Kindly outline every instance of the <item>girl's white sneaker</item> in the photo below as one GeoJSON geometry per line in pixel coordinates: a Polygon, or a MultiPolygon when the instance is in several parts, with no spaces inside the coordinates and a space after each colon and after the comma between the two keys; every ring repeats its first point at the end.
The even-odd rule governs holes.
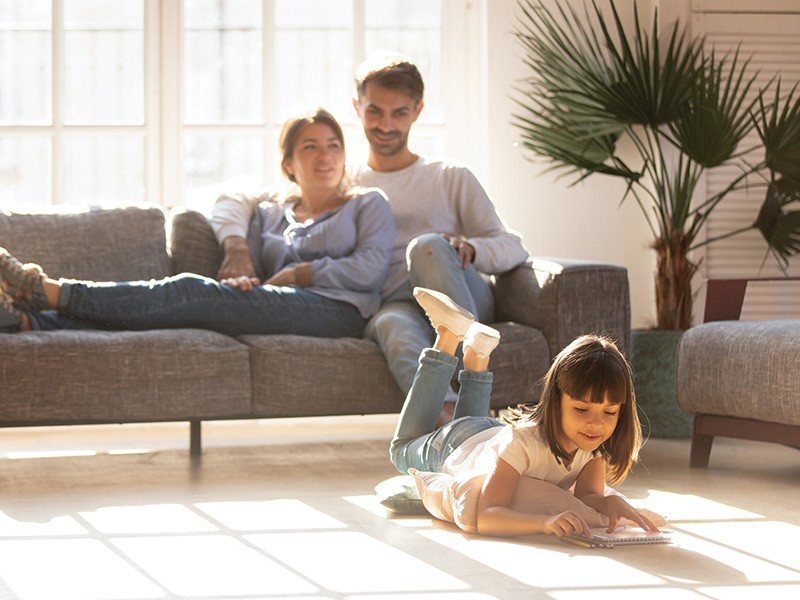
{"type": "Polygon", "coordinates": [[[467,332],[463,342],[464,347],[470,347],[479,358],[487,358],[500,342],[500,334],[497,330],[477,322],[473,322],[467,332]]]}
{"type": "Polygon", "coordinates": [[[417,301],[424,310],[435,329],[443,325],[461,340],[474,322],[474,315],[454,302],[449,296],[437,291],[419,287],[415,287],[413,293],[417,301]]]}

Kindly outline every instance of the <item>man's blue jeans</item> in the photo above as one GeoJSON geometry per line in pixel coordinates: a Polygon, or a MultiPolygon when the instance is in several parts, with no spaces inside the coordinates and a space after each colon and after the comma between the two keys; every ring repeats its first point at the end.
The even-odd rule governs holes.
{"type": "Polygon", "coordinates": [[[490,397],[493,375],[489,372],[460,371],[458,378],[460,385],[453,421],[435,431],[436,424],[452,377],[457,366],[457,358],[427,347],[419,357],[419,366],[399,418],[398,424],[390,448],[390,458],[400,473],[407,473],[409,468],[425,471],[441,472],[443,464],[449,455],[469,437],[491,427],[503,426],[500,421],[486,417],[490,402],[490,397]]]}
{"type": "Polygon", "coordinates": [[[63,281],[57,314],[28,312],[34,329],[64,329],[94,323],[96,328],[118,330],[139,330],[173,328],[203,328],[234,336],[246,334],[291,334],[321,337],[361,337],[365,320],[354,306],[348,303],[329,299],[303,289],[289,286],[258,286],[249,291],[242,291],[198,275],[184,274],[161,280],[118,283],[63,281]]]}
{"type": "MultiPolygon", "coordinates": [[[[413,287],[424,287],[445,293],[461,306],[473,313],[480,322],[489,323],[494,321],[494,308],[492,291],[479,272],[470,264],[465,271],[459,261],[455,249],[437,233],[420,235],[412,241],[407,250],[407,262],[409,270],[409,281],[385,299],[379,311],[368,322],[365,335],[376,343],[383,352],[390,369],[403,393],[407,394],[411,388],[420,355],[423,349],[433,345],[434,332],[426,316],[413,297],[413,287]]],[[[455,401],[455,394],[450,391],[446,400],[455,401]]]]}

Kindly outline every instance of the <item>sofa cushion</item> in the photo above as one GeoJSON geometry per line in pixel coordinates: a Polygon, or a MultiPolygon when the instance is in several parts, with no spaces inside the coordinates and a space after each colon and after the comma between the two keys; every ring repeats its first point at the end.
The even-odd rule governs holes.
{"type": "Polygon", "coordinates": [[[57,212],[31,214],[0,212],[0,245],[23,262],[39,263],[49,276],[102,281],[121,281],[159,279],[171,275],[171,266],[166,244],[165,215],[163,209],[153,206],[126,207],[103,210],[97,208],[76,206],[63,208],[57,212]]]}
{"type": "Polygon", "coordinates": [[[725,321],[705,323],[691,328],[684,333],[679,343],[676,365],[676,384],[677,400],[681,409],[690,414],[700,413],[743,418],[800,426],[800,320],[771,320],[767,321],[725,321]]]}
{"type": "MultiPolygon", "coordinates": [[[[254,409],[259,417],[396,413],[401,410],[404,398],[381,352],[374,342],[364,339],[342,338],[336,339],[295,336],[270,336],[249,335],[238,338],[251,348],[251,367],[253,375],[254,409]]],[[[492,324],[501,332],[501,343],[491,356],[490,368],[495,374],[492,395],[492,406],[496,408],[536,401],[537,382],[549,369],[549,352],[547,342],[540,331],[515,323],[492,324]]]]}
{"type": "Polygon", "coordinates": [[[376,345],[369,340],[350,338],[319,338],[290,335],[245,335],[238,339],[250,348],[251,369],[253,380],[253,408],[255,417],[282,417],[394,413],[401,411],[403,396],[386,364],[384,357],[376,345]]]}
{"type": "Polygon", "coordinates": [[[521,324],[508,322],[491,324],[501,333],[501,343],[491,355],[489,367],[494,375],[491,404],[492,408],[504,408],[523,403],[535,403],[539,400],[540,383],[550,366],[550,359],[548,343],[542,331],[521,324]]]}
{"type": "Polygon", "coordinates": [[[3,392],[0,396],[0,421],[7,425],[136,422],[242,417],[250,414],[250,376],[247,348],[230,337],[204,330],[185,329],[136,332],[79,331],[71,330],[20,333],[2,336],[0,347],[0,379],[3,383],[3,392]]]}
{"type": "Polygon", "coordinates": [[[180,207],[173,209],[170,215],[170,232],[169,243],[172,260],[172,268],[175,275],[186,272],[198,274],[215,279],[223,258],[223,253],[218,243],[208,220],[202,213],[180,207]]]}

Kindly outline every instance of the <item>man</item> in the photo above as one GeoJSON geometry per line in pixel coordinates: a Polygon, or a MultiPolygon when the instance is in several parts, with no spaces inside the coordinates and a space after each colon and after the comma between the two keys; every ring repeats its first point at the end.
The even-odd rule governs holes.
{"type": "MultiPolygon", "coordinates": [[[[388,196],[395,222],[395,242],[387,281],[381,290],[382,306],[367,324],[365,335],[375,341],[381,349],[403,394],[411,388],[420,351],[433,343],[433,330],[412,295],[415,286],[438,290],[446,294],[485,323],[493,321],[493,299],[491,289],[480,273],[495,274],[507,271],[524,262],[528,255],[519,235],[508,229],[476,177],[467,166],[452,160],[427,157],[413,153],[408,146],[409,131],[423,109],[424,84],[416,66],[404,57],[382,57],[372,58],[359,67],[356,79],[356,94],[353,105],[362,123],[369,146],[367,162],[354,167],[351,173],[360,186],[381,188],[388,196]]],[[[255,204],[265,197],[221,196],[215,208],[212,223],[225,251],[220,277],[249,275],[252,268],[246,246],[242,245],[255,204]]],[[[447,398],[450,413],[455,398],[453,394],[447,398]]]]}

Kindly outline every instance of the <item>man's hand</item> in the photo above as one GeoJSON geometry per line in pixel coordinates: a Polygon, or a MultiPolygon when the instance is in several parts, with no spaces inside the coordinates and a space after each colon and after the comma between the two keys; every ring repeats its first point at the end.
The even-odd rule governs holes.
{"type": "Polygon", "coordinates": [[[217,275],[217,279],[222,282],[229,279],[237,279],[242,277],[251,278],[256,278],[256,274],[252,263],[248,246],[246,240],[241,237],[227,237],[223,243],[224,259],[217,275]]]}
{"type": "Polygon", "coordinates": [[[467,242],[463,236],[451,236],[447,234],[441,234],[442,237],[449,242],[452,247],[456,250],[463,269],[465,269],[474,261],[475,255],[475,249],[467,242]]]}

